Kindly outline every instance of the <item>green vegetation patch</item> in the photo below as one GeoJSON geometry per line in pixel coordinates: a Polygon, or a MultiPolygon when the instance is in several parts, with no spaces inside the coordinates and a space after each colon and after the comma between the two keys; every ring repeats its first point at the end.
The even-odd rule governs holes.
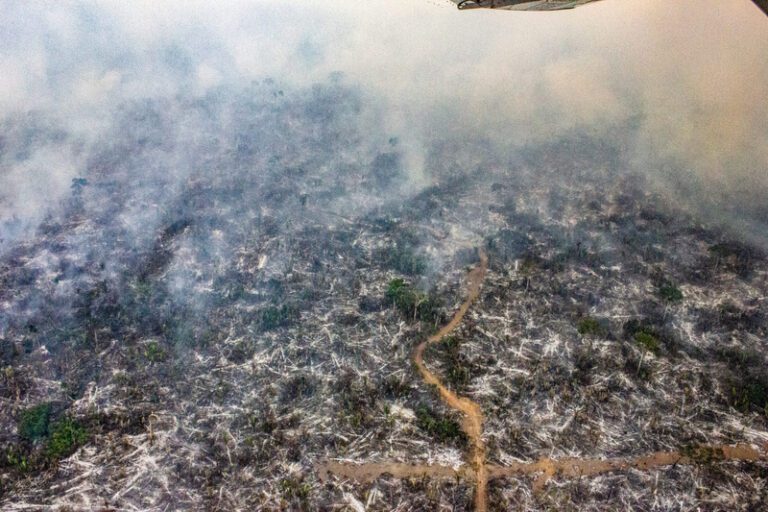
{"type": "Polygon", "coordinates": [[[52,422],[53,406],[49,403],[43,403],[25,410],[21,413],[18,423],[18,434],[23,441],[7,447],[0,452],[0,466],[6,466],[23,473],[33,470],[42,469],[49,463],[57,461],[70,455],[88,440],[89,434],[85,427],[68,417],[52,422]]]}
{"type": "Polygon", "coordinates": [[[88,439],[88,432],[82,425],[69,418],[64,418],[52,426],[49,439],[46,450],[47,455],[54,460],[59,460],[72,454],[77,448],[85,443],[88,439]]]}
{"type": "Polygon", "coordinates": [[[632,341],[640,346],[656,355],[660,354],[663,348],[668,355],[672,356],[676,355],[679,348],[679,342],[673,332],[665,328],[646,319],[632,319],[625,323],[623,327],[623,332],[626,339],[632,341]]]}
{"type": "Polygon", "coordinates": [[[747,374],[736,377],[731,380],[729,388],[729,400],[732,406],[738,410],[746,414],[756,409],[768,416],[768,378],[764,375],[748,372],[747,374]]]}
{"type": "MultiPolygon", "coordinates": [[[[0,468],[4,465],[22,473],[24,473],[31,469],[33,464],[30,460],[27,454],[22,451],[18,446],[12,446],[4,449],[4,460],[0,460],[0,468]]],[[[0,495],[2,495],[1,491],[0,495]]]]}
{"type": "Polygon", "coordinates": [[[166,353],[155,340],[146,344],[144,348],[144,356],[148,361],[153,362],[158,362],[164,360],[166,357],[166,353]]]}
{"type": "Polygon", "coordinates": [[[258,315],[258,326],[263,331],[273,330],[280,327],[284,327],[291,324],[299,315],[298,310],[293,305],[284,304],[281,306],[269,306],[261,310],[258,315]]]}
{"type": "Polygon", "coordinates": [[[386,296],[403,315],[410,319],[416,319],[427,322],[433,322],[439,318],[438,304],[437,300],[417,290],[403,280],[398,278],[390,281],[386,292],[386,296]]]}
{"type": "Polygon", "coordinates": [[[462,443],[466,442],[466,437],[459,424],[451,418],[442,417],[425,405],[420,405],[416,411],[416,422],[418,427],[440,442],[458,441],[462,443]]]}
{"type": "Polygon", "coordinates": [[[658,292],[659,296],[663,299],[668,302],[678,302],[682,301],[684,297],[683,292],[679,288],[674,285],[670,283],[665,283],[659,287],[658,292]]]}
{"type": "Polygon", "coordinates": [[[300,502],[305,502],[310,495],[311,487],[309,483],[300,478],[287,478],[280,481],[280,490],[284,498],[288,500],[297,500],[300,502]]]}
{"type": "Polygon", "coordinates": [[[634,334],[634,338],[635,342],[648,351],[654,354],[654,355],[658,355],[660,351],[660,343],[657,337],[649,332],[643,331],[639,331],[634,334]]]}
{"type": "Polygon", "coordinates": [[[438,354],[445,366],[446,379],[453,389],[459,389],[470,384],[472,372],[469,361],[460,353],[461,343],[458,337],[452,336],[447,336],[441,340],[439,344],[435,347],[439,352],[438,354]]]}
{"type": "Polygon", "coordinates": [[[578,333],[585,336],[588,335],[601,336],[605,334],[605,330],[601,324],[598,320],[592,317],[587,316],[582,318],[578,321],[577,327],[578,333]]]}
{"type": "Polygon", "coordinates": [[[760,412],[768,417],[768,372],[766,368],[764,355],[756,349],[732,348],[723,348],[717,351],[717,357],[727,365],[729,370],[723,380],[723,386],[726,391],[726,400],[732,407],[745,414],[752,412],[760,412]]]}
{"type": "Polygon", "coordinates": [[[19,436],[28,441],[33,442],[47,437],[49,432],[49,424],[52,411],[51,403],[43,403],[27,409],[22,412],[18,422],[18,432],[19,436]]]}

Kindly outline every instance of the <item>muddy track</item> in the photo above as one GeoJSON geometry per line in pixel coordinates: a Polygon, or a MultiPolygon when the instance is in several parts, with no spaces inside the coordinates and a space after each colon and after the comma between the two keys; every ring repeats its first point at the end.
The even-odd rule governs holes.
{"type": "Polygon", "coordinates": [[[488,259],[486,253],[479,249],[480,264],[469,272],[467,279],[467,297],[450,321],[436,333],[418,345],[414,352],[413,359],[425,383],[435,386],[439,393],[441,398],[447,405],[463,414],[462,429],[468,438],[470,448],[469,453],[469,463],[474,473],[476,485],[474,504],[477,512],[485,512],[487,508],[487,488],[488,474],[485,462],[486,456],[486,448],[482,438],[483,426],[483,417],[481,408],[477,403],[465,397],[461,397],[446,387],[435,374],[427,368],[423,360],[424,352],[429,345],[439,342],[459,326],[472,304],[478,297],[487,269],[488,259]]]}
{"type": "Polygon", "coordinates": [[[490,479],[495,479],[510,476],[536,475],[533,485],[534,492],[541,492],[546,484],[552,477],[567,478],[579,478],[632,469],[646,471],[676,465],[705,464],[723,461],[756,461],[765,459],[765,451],[744,443],[736,445],[723,445],[701,446],[692,449],[686,455],[679,451],[662,451],[631,458],[596,459],[584,458],[568,458],[558,459],[542,458],[532,463],[515,463],[501,467],[497,466],[489,467],[490,479]]]}
{"type": "MultiPolygon", "coordinates": [[[[558,459],[542,458],[534,462],[520,462],[504,466],[486,465],[489,481],[507,477],[526,476],[534,476],[533,488],[535,492],[541,492],[548,481],[554,477],[565,479],[586,477],[627,470],[649,471],[675,465],[705,464],[730,461],[751,461],[766,460],[767,447],[760,448],[749,444],[738,444],[734,445],[700,445],[687,455],[677,451],[658,451],[643,456],[606,459],[592,458],[568,458],[558,459]]],[[[340,462],[328,462],[319,467],[320,476],[324,481],[330,474],[366,483],[370,483],[385,475],[403,479],[427,477],[454,482],[457,478],[466,479],[474,479],[475,471],[466,467],[454,468],[449,466],[396,463],[377,463],[355,464],[340,462]]]]}

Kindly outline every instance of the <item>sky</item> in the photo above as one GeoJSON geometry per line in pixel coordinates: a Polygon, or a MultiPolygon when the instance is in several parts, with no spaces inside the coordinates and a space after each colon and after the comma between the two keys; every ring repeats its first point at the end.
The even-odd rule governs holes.
{"type": "Polygon", "coordinates": [[[139,0],[130,2],[0,1],[0,125],[5,149],[0,158],[0,221],[16,218],[32,225],[69,192],[68,183],[82,171],[89,145],[110,133],[106,129],[116,107],[125,101],[182,95],[196,97],[223,86],[240,87],[269,76],[300,88],[336,75],[358,88],[391,132],[401,135],[412,172],[417,175],[427,147],[436,140],[478,133],[509,151],[578,131],[608,137],[620,130],[630,130],[627,166],[651,176],[661,187],[679,191],[691,204],[728,222],[735,231],[760,240],[768,211],[768,67],[768,19],[748,0],[603,0],[569,12],[459,11],[448,0],[308,0],[211,2],[139,0]],[[36,115],[51,127],[46,140],[20,158],[12,150],[22,135],[12,133],[15,119],[36,115]]]}

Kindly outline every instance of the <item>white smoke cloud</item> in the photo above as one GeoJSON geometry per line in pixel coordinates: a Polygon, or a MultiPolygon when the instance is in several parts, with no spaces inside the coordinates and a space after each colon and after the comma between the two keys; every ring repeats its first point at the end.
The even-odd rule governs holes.
{"type": "MultiPolygon", "coordinates": [[[[142,1],[128,2],[28,2],[5,5],[0,20],[0,117],[8,119],[29,111],[45,112],[86,143],[102,136],[113,109],[126,100],[184,94],[200,95],[223,85],[239,86],[270,76],[289,84],[308,85],[340,70],[384,116],[385,128],[401,136],[409,166],[417,175],[426,149],[435,138],[479,134],[511,148],[583,129],[610,134],[617,126],[632,127],[635,168],[695,177],[704,192],[718,190],[721,197],[706,197],[718,205],[744,197],[750,204],[764,198],[768,187],[768,105],[763,100],[768,94],[768,20],[747,0],[703,4],[695,0],[605,0],[570,12],[530,13],[481,11],[461,12],[427,0],[334,0],[235,1],[220,5],[199,1],[142,1]]],[[[63,146],[60,166],[33,163],[55,158],[50,149],[21,162],[2,159],[3,217],[37,215],[60,197],[63,184],[78,172],[63,146]]]]}

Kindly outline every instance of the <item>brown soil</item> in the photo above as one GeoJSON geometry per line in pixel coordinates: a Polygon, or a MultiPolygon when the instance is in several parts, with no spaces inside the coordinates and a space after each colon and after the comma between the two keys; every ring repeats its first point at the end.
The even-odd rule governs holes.
{"type": "Polygon", "coordinates": [[[464,468],[455,469],[449,466],[408,464],[404,463],[376,463],[354,464],[339,462],[326,462],[317,467],[318,474],[321,480],[327,480],[330,475],[366,483],[371,483],[385,474],[400,479],[420,478],[426,476],[437,479],[452,480],[459,478],[474,477],[467,474],[464,468]]]}
{"type": "Polygon", "coordinates": [[[738,444],[739,445],[703,446],[692,449],[690,455],[685,455],[678,451],[657,452],[633,458],[596,459],[580,458],[567,458],[555,460],[546,457],[532,463],[517,463],[502,467],[495,466],[489,468],[490,478],[494,479],[509,476],[536,475],[533,486],[535,492],[541,491],[546,483],[553,477],[570,478],[587,477],[615,471],[634,469],[645,471],[675,464],[686,464],[725,461],[752,461],[765,458],[765,453],[750,445],[738,444]]]}
{"type": "MultiPolygon", "coordinates": [[[[690,464],[729,461],[753,461],[766,459],[766,448],[760,449],[748,444],[699,446],[689,455],[684,455],[679,451],[656,452],[646,455],[630,458],[597,459],[581,458],[571,458],[557,459],[543,458],[533,462],[514,463],[506,466],[486,465],[488,480],[518,476],[534,476],[534,491],[541,491],[546,483],[553,477],[566,478],[588,477],[611,472],[632,469],[647,471],[677,464],[690,464]]],[[[330,475],[351,479],[361,482],[369,483],[384,475],[406,479],[427,476],[438,479],[453,480],[457,478],[475,479],[475,469],[468,470],[466,466],[456,469],[448,466],[393,463],[375,463],[357,464],[338,462],[327,462],[318,467],[320,478],[324,480],[330,475]]]]}

